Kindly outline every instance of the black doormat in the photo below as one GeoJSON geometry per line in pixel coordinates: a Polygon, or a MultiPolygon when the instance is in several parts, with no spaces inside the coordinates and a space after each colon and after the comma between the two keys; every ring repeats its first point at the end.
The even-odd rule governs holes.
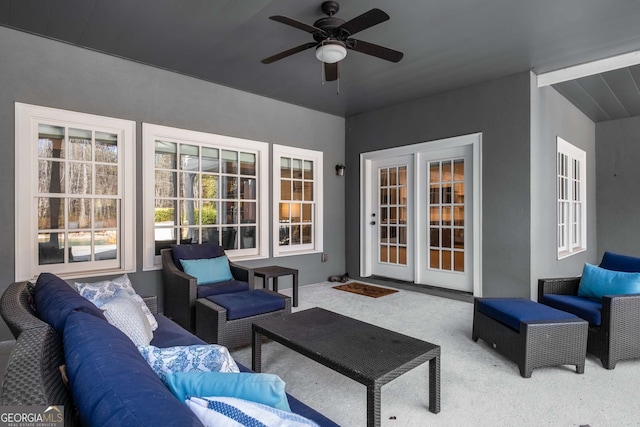
{"type": "Polygon", "coordinates": [[[352,282],[336,286],[332,288],[371,297],[377,298],[398,292],[398,290],[390,289],[366,284],[358,282],[352,282]]]}

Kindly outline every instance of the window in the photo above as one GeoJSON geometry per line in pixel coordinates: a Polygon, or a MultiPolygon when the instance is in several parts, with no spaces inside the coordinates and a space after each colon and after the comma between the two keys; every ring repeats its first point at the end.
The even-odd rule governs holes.
{"type": "Polygon", "coordinates": [[[276,221],[273,228],[273,256],[281,256],[322,251],[323,210],[322,205],[322,164],[323,152],[275,145],[273,145],[273,171],[274,217],[276,221]]]}
{"type": "Polygon", "coordinates": [[[16,255],[16,280],[32,279],[44,271],[70,277],[101,275],[112,272],[135,272],[135,143],[135,122],[56,109],[16,103],[16,255]]]}
{"type": "Polygon", "coordinates": [[[243,259],[266,257],[268,249],[268,218],[261,212],[268,204],[268,191],[262,187],[268,181],[268,144],[260,142],[149,124],[143,124],[144,187],[145,269],[157,269],[161,266],[160,250],[178,242],[183,244],[212,242],[221,245],[230,258],[243,259]]]}
{"type": "Polygon", "coordinates": [[[557,141],[557,235],[558,260],[574,254],[586,250],[586,158],[586,153],[558,136],[557,141]]]}

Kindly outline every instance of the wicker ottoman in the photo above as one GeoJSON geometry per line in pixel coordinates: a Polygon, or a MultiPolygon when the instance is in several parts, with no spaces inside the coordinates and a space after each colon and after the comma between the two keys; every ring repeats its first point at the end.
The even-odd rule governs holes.
{"type": "Polygon", "coordinates": [[[195,309],[196,326],[195,335],[209,343],[215,343],[231,349],[251,344],[252,340],[252,323],[257,320],[291,314],[291,297],[264,289],[253,290],[214,295],[196,300],[195,309]]]}
{"type": "Polygon", "coordinates": [[[480,338],[492,346],[500,353],[515,362],[518,366],[522,377],[529,378],[534,368],[559,365],[575,365],[577,374],[584,373],[588,328],[588,322],[574,315],[526,299],[506,298],[476,298],[474,302],[474,313],[472,338],[475,342],[480,338]]]}

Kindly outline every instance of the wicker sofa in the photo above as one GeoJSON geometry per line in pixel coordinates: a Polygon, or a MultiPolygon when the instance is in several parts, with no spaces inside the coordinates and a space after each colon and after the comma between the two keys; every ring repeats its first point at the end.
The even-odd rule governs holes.
{"type": "MultiPolygon", "coordinates": [[[[40,277],[35,287],[46,286],[49,291],[45,297],[34,297],[34,286],[24,282],[12,283],[0,298],[0,313],[16,338],[16,344],[10,356],[0,395],[0,405],[64,405],[65,425],[126,426],[197,426],[202,425],[185,404],[176,399],[148,365],[129,338],[93,311],[98,309],[82,297],[65,281],[51,274],[40,277]],[[69,382],[66,386],[60,367],[64,365],[69,382]]],[[[204,342],[161,314],[157,314],[157,306],[155,297],[144,299],[159,323],[151,344],[160,347],[200,344],[204,342]]],[[[322,426],[338,426],[334,422],[287,394],[291,410],[316,422],[322,426]]],[[[242,371],[249,372],[247,368],[238,364],[242,371]]]]}

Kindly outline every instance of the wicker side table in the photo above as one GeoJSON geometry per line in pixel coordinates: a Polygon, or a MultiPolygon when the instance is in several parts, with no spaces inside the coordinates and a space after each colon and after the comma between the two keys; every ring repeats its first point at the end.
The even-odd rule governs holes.
{"type": "Polygon", "coordinates": [[[290,268],[278,266],[266,266],[264,267],[258,267],[253,269],[254,275],[256,277],[261,277],[263,280],[263,287],[267,289],[269,288],[269,279],[272,279],[273,287],[273,292],[278,292],[278,277],[292,275],[293,279],[293,307],[298,307],[298,270],[290,268]]]}

